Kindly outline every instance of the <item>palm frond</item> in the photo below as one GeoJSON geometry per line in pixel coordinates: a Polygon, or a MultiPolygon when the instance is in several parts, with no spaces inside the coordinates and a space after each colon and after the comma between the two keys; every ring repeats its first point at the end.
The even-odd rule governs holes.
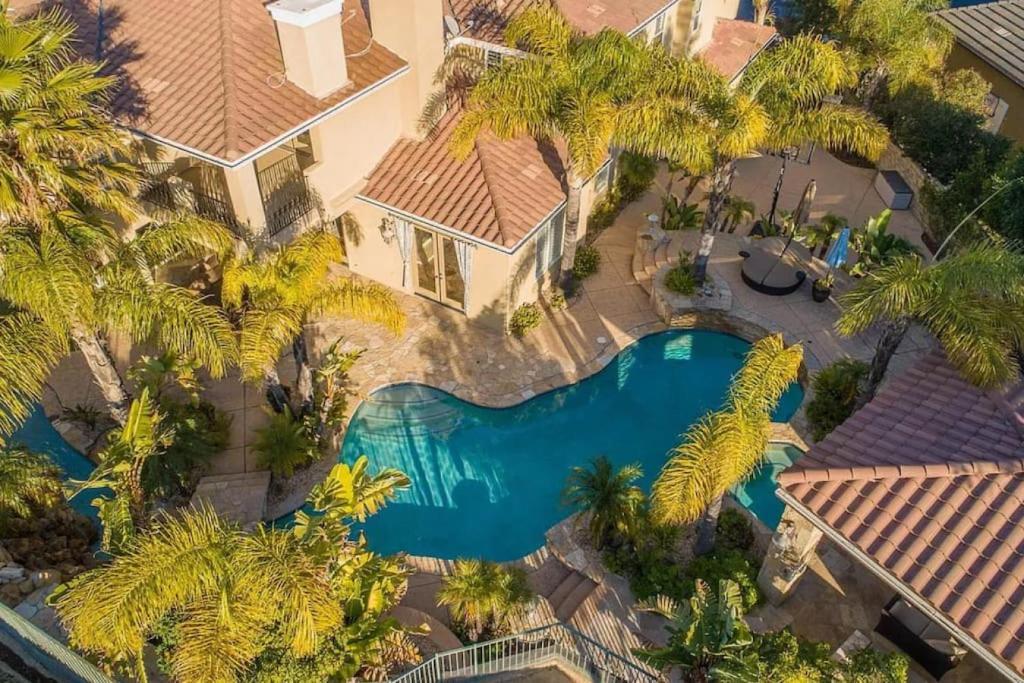
{"type": "Polygon", "coordinates": [[[55,505],[64,498],[60,478],[60,471],[46,456],[23,447],[18,446],[0,449],[0,514],[12,514],[21,517],[31,516],[33,507],[45,508],[55,505]]]}
{"type": "Polygon", "coordinates": [[[69,351],[68,339],[41,323],[38,318],[26,313],[15,313],[10,315],[0,316],[0,443],[27,419],[31,412],[41,399],[44,385],[51,372],[69,351]]]}

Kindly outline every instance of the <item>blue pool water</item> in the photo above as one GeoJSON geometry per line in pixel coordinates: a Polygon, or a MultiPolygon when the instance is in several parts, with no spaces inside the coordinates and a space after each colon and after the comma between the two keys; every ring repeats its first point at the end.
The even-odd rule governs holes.
{"type": "MultiPolygon", "coordinates": [[[[46,454],[54,464],[61,468],[65,478],[80,481],[87,479],[95,466],[92,462],[69,445],[54,428],[45,415],[41,408],[37,407],[22,426],[10,437],[9,442],[13,444],[22,444],[34,451],[46,454]]],[[[94,520],[98,520],[97,511],[90,503],[103,490],[92,490],[81,493],[70,500],[71,507],[94,520]]]]}
{"type": "MultiPolygon", "coordinates": [[[[395,467],[410,475],[412,487],[364,525],[371,547],[383,553],[402,552],[446,558],[473,556],[502,561],[520,557],[542,546],[545,531],[569,513],[558,498],[569,470],[603,453],[619,465],[639,461],[645,472],[640,485],[647,490],[682,433],[701,415],[722,405],[731,376],[740,368],[749,344],[737,337],[710,331],[672,331],[646,337],[627,349],[597,375],[574,385],[544,394],[509,409],[489,409],[465,402],[439,390],[419,384],[392,385],[373,393],[354,413],[339,458],[351,464],[361,453],[369,456],[372,468],[395,467]]],[[[776,515],[771,480],[746,484],[754,514],[776,515]]],[[[801,404],[802,390],[794,384],[781,401],[774,419],[787,421],[801,404]]],[[[773,470],[765,468],[761,475],[770,476],[773,470]]]]}
{"type": "Polygon", "coordinates": [[[749,510],[770,529],[777,527],[784,509],[784,503],[774,494],[776,477],[803,454],[802,450],[793,445],[785,443],[770,443],[764,462],[753,477],[733,489],[732,495],[739,503],[749,510]]]}

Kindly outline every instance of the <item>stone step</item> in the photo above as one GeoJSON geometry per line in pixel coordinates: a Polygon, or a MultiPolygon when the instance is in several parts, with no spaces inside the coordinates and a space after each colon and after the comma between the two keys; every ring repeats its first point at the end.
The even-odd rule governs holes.
{"type": "Polygon", "coordinates": [[[555,613],[557,618],[564,623],[568,623],[582,603],[592,594],[597,587],[597,583],[585,577],[565,598],[555,609],[555,613]]]}
{"type": "Polygon", "coordinates": [[[553,609],[557,611],[563,602],[583,581],[587,580],[585,576],[578,572],[572,571],[569,575],[564,578],[551,594],[547,597],[553,609]]]}

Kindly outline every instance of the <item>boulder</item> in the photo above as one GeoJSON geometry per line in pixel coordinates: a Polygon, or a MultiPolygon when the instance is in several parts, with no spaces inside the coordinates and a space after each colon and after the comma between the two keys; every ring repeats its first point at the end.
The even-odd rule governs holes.
{"type": "Polygon", "coordinates": [[[0,586],[0,599],[5,604],[12,607],[18,604],[22,599],[22,595],[17,585],[13,583],[11,583],[0,586]]]}
{"type": "Polygon", "coordinates": [[[25,569],[17,565],[9,564],[1,569],[0,570],[0,582],[4,583],[19,582],[25,578],[25,569]]]}
{"type": "Polygon", "coordinates": [[[18,589],[20,590],[23,595],[29,595],[34,591],[36,587],[31,579],[26,579],[17,584],[18,589]]]}
{"type": "Polygon", "coordinates": [[[0,566],[11,564],[13,561],[13,559],[9,552],[0,544],[0,566]]]}

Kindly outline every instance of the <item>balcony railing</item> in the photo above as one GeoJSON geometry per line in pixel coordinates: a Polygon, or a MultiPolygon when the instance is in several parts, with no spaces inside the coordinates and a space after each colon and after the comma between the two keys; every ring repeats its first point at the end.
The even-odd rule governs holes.
{"type": "Polygon", "coordinates": [[[566,666],[577,674],[592,681],[604,683],[658,683],[661,679],[659,674],[635,661],[616,654],[573,628],[560,623],[554,623],[506,637],[436,654],[433,658],[394,679],[391,683],[437,683],[448,680],[471,680],[500,673],[555,664],[566,666]]]}
{"type": "Polygon", "coordinates": [[[318,204],[315,193],[311,190],[295,155],[292,154],[257,172],[257,179],[263,203],[269,234],[273,236],[302,220],[318,209],[318,204]]]}
{"type": "Polygon", "coordinates": [[[143,168],[149,178],[145,188],[141,194],[141,199],[153,205],[170,212],[186,211],[223,224],[236,231],[241,227],[227,199],[215,190],[201,188],[190,182],[173,175],[173,164],[164,162],[143,162],[143,168]]]}

